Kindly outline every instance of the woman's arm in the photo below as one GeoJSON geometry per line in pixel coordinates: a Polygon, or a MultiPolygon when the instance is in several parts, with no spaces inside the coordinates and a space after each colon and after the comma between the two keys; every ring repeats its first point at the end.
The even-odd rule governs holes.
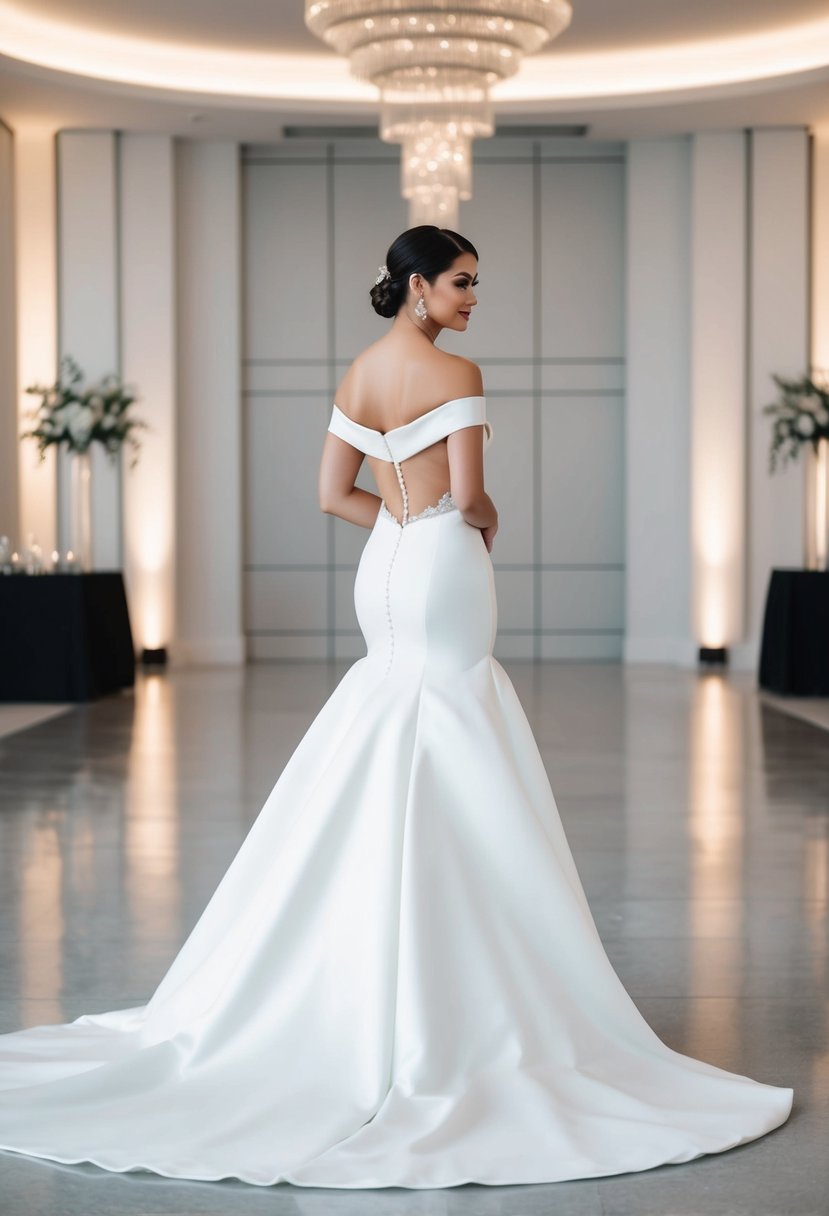
{"type": "MultiPolygon", "coordinates": [[[[452,432],[447,439],[447,455],[449,460],[451,493],[466,522],[481,529],[489,551],[498,525],[498,514],[494,504],[484,487],[484,429],[482,425],[476,424],[452,432]]],[[[462,395],[483,395],[483,384],[480,369],[472,361],[463,360],[465,374],[462,395]]]]}
{"type": "Polygon", "coordinates": [[[448,448],[451,444],[450,460],[452,496],[467,523],[483,528],[498,524],[498,513],[493,501],[483,486],[483,475],[475,476],[476,462],[482,458],[483,431],[476,425],[453,433],[449,437],[448,448]],[[469,438],[460,439],[462,435],[469,438]]]}
{"type": "Polygon", "coordinates": [[[450,481],[452,495],[466,522],[480,529],[488,552],[492,551],[493,541],[498,528],[498,513],[494,503],[484,488],[483,459],[483,425],[475,424],[451,433],[448,437],[447,445],[450,468],[450,481]]]}
{"type": "Polygon", "coordinates": [[[320,508],[325,513],[332,514],[349,522],[371,529],[375,524],[382,500],[378,495],[354,486],[365,455],[329,430],[324,441],[320,467],[318,487],[320,508]]]}

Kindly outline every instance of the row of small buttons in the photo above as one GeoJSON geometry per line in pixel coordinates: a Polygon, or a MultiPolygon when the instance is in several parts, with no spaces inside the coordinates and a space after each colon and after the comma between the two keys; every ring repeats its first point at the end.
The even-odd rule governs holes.
{"type": "Polygon", "coordinates": [[[408,521],[408,493],[405,484],[400,463],[394,460],[390,447],[384,437],[385,444],[394,465],[400,488],[403,506],[403,516],[390,560],[387,572],[385,590],[386,614],[389,628],[390,644],[389,657],[385,673],[387,675],[391,668],[394,655],[394,631],[390,599],[390,581],[392,569],[404,527],[408,521]]]}

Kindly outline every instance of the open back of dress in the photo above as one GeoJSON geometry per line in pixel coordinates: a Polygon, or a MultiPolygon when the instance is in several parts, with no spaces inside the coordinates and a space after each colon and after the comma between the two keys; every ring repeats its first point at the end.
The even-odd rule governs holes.
{"type": "MultiPolygon", "coordinates": [[[[403,467],[404,462],[413,460],[453,432],[468,426],[482,424],[484,428],[484,446],[488,446],[492,438],[492,425],[486,418],[486,401],[484,396],[469,396],[448,401],[424,413],[409,423],[384,433],[357,423],[334,404],[328,429],[365,454],[393,464],[399,484],[403,507],[403,516],[401,520],[392,515],[392,519],[402,526],[443,509],[456,509],[448,488],[438,503],[429,505],[411,517],[409,510],[409,493],[408,474],[404,478],[403,467]]],[[[385,500],[381,507],[387,514],[391,515],[385,500]]]]}

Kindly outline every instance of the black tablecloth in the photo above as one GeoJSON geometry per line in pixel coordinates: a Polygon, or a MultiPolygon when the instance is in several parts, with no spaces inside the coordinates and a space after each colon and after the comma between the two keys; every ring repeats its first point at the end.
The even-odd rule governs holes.
{"type": "Polygon", "coordinates": [[[771,576],[766,602],[759,677],[760,687],[778,693],[811,696],[829,695],[829,572],[788,569],[774,569],[771,576]]]}
{"type": "Polygon", "coordinates": [[[135,658],[123,579],[120,572],[94,572],[86,574],[10,575],[0,577],[0,701],[13,702],[45,701],[64,702],[89,700],[134,684],[135,658]]]}

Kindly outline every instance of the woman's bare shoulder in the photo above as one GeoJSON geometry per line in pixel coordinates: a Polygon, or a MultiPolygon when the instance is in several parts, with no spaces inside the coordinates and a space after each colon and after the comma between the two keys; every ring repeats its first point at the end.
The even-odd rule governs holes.
{"type": "Polygon", "coordinates": [[[380,339],[356,355],[341,379],[335,398],[337,405],[356,419],[385,430],[390,424],[383,419],[383,404],[376,400],[378,384],[397,386],[392,391],[404,404],[404,414],[416,416],[445,401],[466,396],[483,395],[482,375],[478,365],[468,358],[435,348],[425,352],[420,348],[405,370],[400,365],[406,361],[405,353],[380,339]]]}
{"type": "Polygon", "coordinates": [[[451,391],[451,396],[456,397],[479,395],[483,395],[483,385],[482,374],[477,364],[473,361],[465,357],[447,352],[439,351],[442,361],[438,369],[442,375],[444,382],[443,387],[444,391],[451,391]]]}
{"type": "Polygon", "coordinates": [[[348,409],[352,397],[356,395],[358,385],[366,369],[370,370],[374,356],[373,352],[379,344],[379,340],[365,348],[354,357],[342,377],[337,388],[334,400],[342,408],[348,409]]]}

